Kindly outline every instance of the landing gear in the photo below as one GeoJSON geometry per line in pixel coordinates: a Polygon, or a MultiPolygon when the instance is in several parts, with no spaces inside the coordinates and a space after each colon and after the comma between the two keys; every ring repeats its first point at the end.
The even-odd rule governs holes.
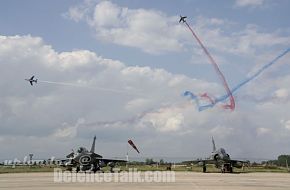
{"type": "Polygon", "coordinates": [[[114,168],[116,165],[116,163],[112,162],[110,162],[107,164],[110,168],[110,172],[113,173],[114,173],[114,168]]]}
{"type": "Polygon", "coordinates": [[[231,164],[229,163],[225,163],[227,164],[223,164],[221,169],[222,173],[229,172],[229,173],[233,173],[233,168],[231,164]]]}
{"type": "Polygon", "coordinates": [[[77,174],[80,170],[80,167],[78,165],[76,168],[76,172],[77,174]]]}
{"type": "Polygon", "coordinates": [[[101,170],[100,166],[96,164],[95,165],[91,165],[91,169],[90,169],[93,173],[97,173],[96,172],[101,170]]]}
{"type": "Polygon", "coordinates": [[[203,173],[206,173],[206,165],[203,165],[203,173]]]}

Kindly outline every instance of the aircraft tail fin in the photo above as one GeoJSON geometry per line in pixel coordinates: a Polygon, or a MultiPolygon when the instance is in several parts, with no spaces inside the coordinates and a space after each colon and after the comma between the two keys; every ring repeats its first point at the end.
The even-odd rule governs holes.
{"type": "Polygon", "coordinates": [[[212,138],[212,142],[213,148],[213,152],[217,151],[216,150],[215,142],[213,136],[212,138]]]}
{"type": "Polygon", "coordinates": [[[95,145],[96,137],[95,135],[94,138],[92,146],[90,152],[93,153],[94,153],[95,149],[95,145]]]}

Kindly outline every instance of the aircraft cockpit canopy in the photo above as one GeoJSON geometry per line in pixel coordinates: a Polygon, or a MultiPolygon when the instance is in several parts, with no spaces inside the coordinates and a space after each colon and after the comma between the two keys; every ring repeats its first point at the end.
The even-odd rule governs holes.
{"type": "Polygon", "coordinates": [[[82,147],[80,147],[77,152],[79,153],[88,152],[86,148],[82,147]]]}

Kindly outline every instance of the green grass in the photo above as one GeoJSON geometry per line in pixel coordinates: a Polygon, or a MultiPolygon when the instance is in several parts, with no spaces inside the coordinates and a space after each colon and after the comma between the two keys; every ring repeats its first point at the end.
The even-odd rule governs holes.
{"type": "MultiPolygon", "coordinates": [[[[40,172],[53,172],[55,168],[59,166],[14,166],[16,167],[8,166],[0,166],[0,174],[3,173],[19,173],[40,172]]],[[[254,167],[246,167],[243,171],[242,169],[234,168],[234,173],[243,173],[262,172],[271,172],[286,173],[288,172],[286,168],[278,167],[269,167],[258,166],[254,167]]],[[[157,166],[159,167],[147,165],[128,165],[128,169],[126,166],[116,166],[122,170],[120,171],[128,171],[129,168],[137,168],[138,171],[166,171],[166,169],[167,165],[157,166]]],[[[196,172],[202,172],[202,167],[197,165],[187,166],[180,166],[176,165],[175,169],[172,165],[172,171],[176,171],[177,172],[181,171],[196,172]]],[[[218,173],[221,171],[212,165],[207,165],[207,173],[218,173]]],[[[108,167],[103,168],[104,171],[108,171],[111,169],[108,167]]],[[[61,169],[65,170],[65,167],[61,169]]]]}
{"type": "Polygon", "coordinates": [[[53,166],[0,166],[0,174],[3,173],[21,173],[38,172],[53,172],[53,171],[55,167],[53,166]]]}

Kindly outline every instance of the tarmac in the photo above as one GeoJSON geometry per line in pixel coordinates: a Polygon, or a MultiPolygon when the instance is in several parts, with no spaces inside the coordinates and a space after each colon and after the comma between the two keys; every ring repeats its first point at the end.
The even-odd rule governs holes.
{"type": "Polygon", "coordinates": [[[143,190],[157,190],[161,189],[172,190],[190,190],[194,189],[209,190],[290,190],[290,173],[245,173],[235,174],[207,173],[185,172],[175,172],[175,182],[143,182],[139,183],[135,182],[134,183],[124,182],[83,182],[85,183],[77,182],[54,182],[54,173],[22,173],[0,174],[0,189],[27,190],[39,190],[58,189],[62,190],[71,189],[77,189],[88,190],[92,189],[113,190],[117,189],[130,190],[140,189],[143,190]]]}

